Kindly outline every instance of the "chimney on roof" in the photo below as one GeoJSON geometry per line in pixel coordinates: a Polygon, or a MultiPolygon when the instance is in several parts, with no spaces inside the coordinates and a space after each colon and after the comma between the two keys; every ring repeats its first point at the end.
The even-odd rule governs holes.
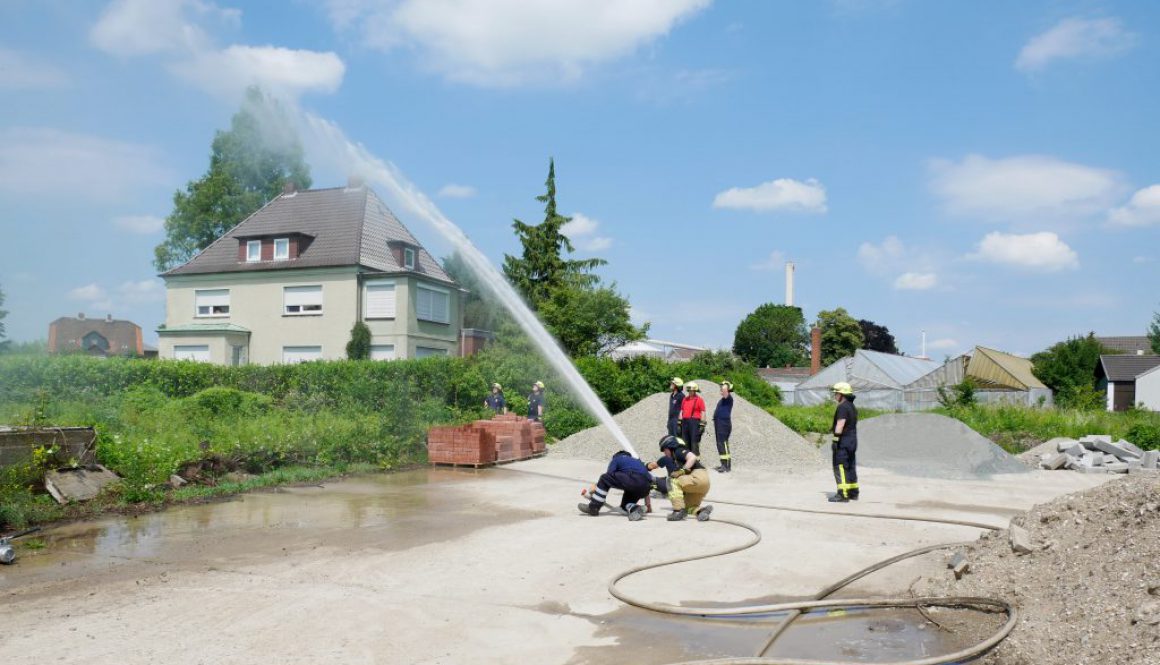
{"type": "Polygon", "coordinates": [[[361,176],[353,175],[349,175],[348,178],[348,189],[358,189],[364,187],[366,181],[361,176]]]}
{"type": "Polygon", "coordinates": [[[83,312],[79,312],[81,313],[78,313],[77,318],[79,320],[85,320],[85,315],[83,312]]]}
{"type": "Polygon", "coordinates": [[[283,195],[291,195],[296,193],[297,189],[296,185],[292,180],[287,180],[283,186],[283,195]]]}
{"type": "Polygon", "coordinates": [[[811,359],[810,376],[817,374],[821,368],[821,328],[816,326],[811,329],[811,359]]]}

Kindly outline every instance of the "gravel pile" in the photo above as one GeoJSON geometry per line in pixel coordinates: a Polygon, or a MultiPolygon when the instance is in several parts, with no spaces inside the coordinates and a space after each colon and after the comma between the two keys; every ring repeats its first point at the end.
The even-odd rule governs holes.
{"type": "MultiPolygon", "coordinates": [[[[1057,665],[1089,665],[1093,664],[1154,665],[1160,662],[1160,485],[1153,477],[1127,477],[1038,506],[1011,523],[1027,531],[1030,553],[1015,554],[1007,532],[989,533],[964,550],[970,571],[958,582],[951,573],[923,581],[914,591],[919,595],[956,595],[1002,597],[1013,601],[1020,612],[1020,621],[1010,636],[980,662],[991,665],[1023,665],[1046,663],[1057,665]]],[[[934,618],[942,623],[949,612],[935,609],[934,618]]]]}
{"type": "MultiPolygon", "coordinates": [[[[829,462],[816,447],[791,430],[774,417],[735,393],[730,444],[734,469],[757,468],[790,472],[828,468],[829,462]]],[[[666,433],[669,392],[652,394],[614,417],[644,460],[658,457],[657,441],[666,433]]],[[[618,448],[614,438],[606,428],[598,426],[580,432],[549,446],[549,456],[606,461],[618,448]]],[[[708,424],[701,442],[701,459],[711,469],[719,464],[711,415],[720,397],[719,385],[711,381],[697,380],[707,407],[708,424]]]]}
{"type": "Polygon", "coordinates": [[[882,468],[906,475],[953,479],[973,479],[986,478],[993,474],[1028,472],[1028,466],[961,422],[941,415],[925,413],[887,414],[863,421],[858,423],[858,462],[864,466],[882,468]]]}

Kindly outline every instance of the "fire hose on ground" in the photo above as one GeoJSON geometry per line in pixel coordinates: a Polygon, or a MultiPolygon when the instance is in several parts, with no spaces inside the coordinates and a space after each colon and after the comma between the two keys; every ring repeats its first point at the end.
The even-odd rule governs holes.
{"type": "MultiPolygon", "coordinates": [[[[756,546],[762,539],[760,531],[751,525],[738,521],[715,519],[714,523],[727,524],[747,531],[752,535],[746,542],[705,553],[637,566],[617,574],[608,585],[608,592],[623,603],[646,610],[678,616],[709,617],[731,617],[788,612],[755,656],[684,661],[673,665],[858,665],[853,661],[836,661],[772,657],[765,655],[796,618],[809,611],[857,608],[965,608],[1006,613],[1007,619],[1001,627],[986,639],[970,647],[939,656],[891,662],[883,665],[941,665],[969,660],[983,655],[999,644],[1011,633],[1018,621],[1018,612],[1007,600],[969,596],[885,598],[826,599],[831,595],[860,579],[898,562],[931,552],[971,544],[963,542],[932,545],[905,552],[862,569],[825,588],[811,600],[749,606],[717,607],[691,607],[670,605],[633,597],[618,588],[618,584],[632,575],[669,566],[733,554],[756,546]]],[[[946,524],[996,531],[1003,527],[976,522],[943,518],[867,513],[838,512],[785,506],[717,500],[717,504],[842,517],[856,517],[946,524]]],[[[518,469],[508,470],[576,482],[575,478],[518,469]]]]}

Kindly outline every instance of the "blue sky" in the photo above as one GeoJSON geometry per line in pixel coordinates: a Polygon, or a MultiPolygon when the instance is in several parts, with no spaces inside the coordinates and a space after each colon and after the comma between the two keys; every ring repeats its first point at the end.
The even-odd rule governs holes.
{"type": "MultiPolygon", "coordinates": [[[[1075,333],[1141,334],[1160,302],[1160,5],[1152,2],[1044,1],[931,3],[914,0],[841,0],[790,3],[696,0],[340,0],[276,3],[193,0],[9,0],[0,6],[0,285],[8,295],[8,335],[17,340],[45,338],[50,320],[78,312],[134,319],[152,341],[164,315],[164,288],[150,264],[174,190],[205,172],[212,132],[227,125],[246,85],[256,83],[338,126],[376,155],[395,163],[496,261],[518,249],[509,220],[537,221],[548,156],[556,157],[561,211],[577,216],[572,231],[581,253],[608,259],[603,276],[616,282],[657,338],[727,348],[739,319],[762,303],[784,301],[784,261],[796,262],[796,301],[810,318],[836,306],[890,327],[904,352],[918,354],[921,329],[935,358],[982,344],[1026,355],[1075,333]]],[[[347,173],[313,159],[315,187],[343,185],[347,173]]],[[[448,250],[432,229],[404,214],[404,221],[438,255],[448,250]]]]}

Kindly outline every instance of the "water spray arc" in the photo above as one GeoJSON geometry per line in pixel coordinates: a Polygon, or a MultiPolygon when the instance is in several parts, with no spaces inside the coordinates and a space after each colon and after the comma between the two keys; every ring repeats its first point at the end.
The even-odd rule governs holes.
{"type": "Polygon", "coordinates": [[[363,145],[352,143],[336,125],[310,113],[299,112],[302,125],[308,130],[307,136],[337,165],[373,184],[384,188],[393,199],[427,222],[460,252],[469,268],[496,299],[500,301],[564,380],[584,408],[613,434],[621,448],[638,458],[634,448],[602,402],[571,362],[558,343],[544,327],[516,291],[484,255],[474,245],[461,229],[445,216],[430,199],[404,177],[397,167],[371,154],[363,145]]]}

